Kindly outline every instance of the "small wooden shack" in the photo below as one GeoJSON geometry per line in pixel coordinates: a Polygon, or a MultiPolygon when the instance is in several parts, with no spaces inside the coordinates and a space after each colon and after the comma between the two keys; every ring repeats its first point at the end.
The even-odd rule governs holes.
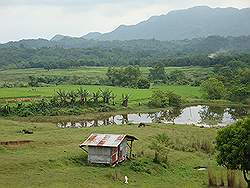
{"type": "Polygon", "coordinates": [[[102,134],[92,133],[81,145],[80,143],[80,148],[81,148],[88,152],[88,163],[92,163],[112,164],[121,162],[132,156],[132,144],[134,140],[138,140],[136,137],[128,135],[120,134],[122,135],[116,134],[102,134]],[[84,145],[88,147],[88,151],[84,149],[84,145]],[[129,150],[129,157],[128,154],[128,148],[129,150]]]}

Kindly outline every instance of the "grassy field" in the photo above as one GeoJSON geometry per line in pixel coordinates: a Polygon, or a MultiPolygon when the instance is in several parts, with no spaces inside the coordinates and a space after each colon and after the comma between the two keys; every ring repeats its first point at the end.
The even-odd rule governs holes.
{"type": "Polygon", "coordinates": [[[0,88],[0,99],[16,98],[29,97],[47,97],[51,96],[56,93],[59,89],[70,91],[72,90],[76,90],[81,87],[88,90],[92,92],[96,91],[100,89],[105,89],[107,88],[113,91],[117,96],[117,100],[120,100],[122,94],[130,94],[130,103],[146,102],[147,100],[151,95],[154,90],[167,90],[175,92],[175,93],[180,95],[184,98],[189,98],[194,99],[201,98],[202,93],[201,92],[199,87],[185,86],[178,86],[170,85],[172,86],[164,85],[158,85],[154,86],[149,89],[137,89],[117,87],[107,86],[85,85],[82,86],[78,85],[57,85],[59,86],[41,87],[33,88],[29,87],[19,88],[0,88]]]}
{"type": "MultiPolygon", "coordinates": [[[[118,87],[113,87],[98,85],[73,85],[72,81],[76,80],[80,77],[84,80],[89,80],[85,83],[93,84],[95,81],[99,82],[99,80],[104,78],[108,68],[106,67],[80,67],[82,68],[62,69],[57,69],[48,71],[44,69],[35,69],[37,68],[24,69],[0,70],[0,84],[7,83],[22,83],[26,86],[28,81],[29,76],[63,76],[70,77],[70,81],[67,85],[67,82],[60,85],[49,85],[45,87],[38,87],[34,88],[30,87],[17,87],[21,85],[19,85],[12,88],[0,88],[0,95],[1,103],[5,103],[5,99],[21,98],[44,97],[49,97],[53,95],[56,91],[60,89],[69,91],[79,89],[77,88],[82,87],[92,92],[96,91],[100,88],[103,89],[108,88],[112,90],[117,96],[117,100],[120,100],[122,94],[130,94],[130,104],[147,102],[147,100],[151,95],[153,91],[157,89],[164,90],[169,90],[174,92],[180,95],[184,98],[193,99],[200,99],[202,94],[199,87],[172,85],[155,85],[148,89],[143,90],[141,89],[124,88],[118,87]],[[75,80],[74,77],[78,77],[75,80]]],[[[185,73],[190,73],[191,75],[200,74],[205,74],[213,69],[212,68],[190,67],[167,67],[166,70],[167,74],[172,71],[177,70],[185,71],[185,73]]],[[[145,76],[147,76],[150,68],[146,67],[141,67],[140,69],[145,76]]]]}
{"type": "MultiPolygon", "coordinates": [[[[9,82],[17,82],[15,81],[23,82],[27,82],[29,76],[65,76],[72,77],[76,76],[92,80],[103,78],[104,78],[106,73],[108,69],[108,67],[79,67],[81,68],[61,69],[55,69],[48,71],[47,70],[38,68],[22,69],[0,70],[0,83],[9,82]]],[[[179,70],[184,71],[187,73],[197,73],[201,74],[206,73],[212,70],[213,68],[191,67],[167,67],[166,69],[166,73],[168,73],[175,70],[179,70]]],[[[140,67],[142,74],[146,75],[150,72],[149,71],[150,68],[146,67],[140,67]]]]}
{"type": "MultiPolygon", "coordinates": [[[[141,128],[134,125],[112,126],[78,129],[58,129],[54,123],[35,123],[23,122],[0,119],[0,127],[1,137],[0,141],[21,140],[33,140],[28,144],[5,147],[0,145],[0,187],[86,187],[90,188],[95,187],[188,187],[207,187],[208,183],[208,179],[207,170],[203,171],[198,171],[193,168],[197,166],[206,166],[210,168],[213,174],[219,177],[222,175],[225,180],[227,171],[224,168],[216,166],[215,156],[211,154],[217,129],[203,129],[191,126],[153,125],[141,128]],[[86,161],[87,154],[77,146],[92,132],[105,133],[117,133],[130,134],[136,136],[139,140],[134,143],[134,152],[137,156],[134,160],[125,162],[115,167],[104,166],[100,165],[89,165],[86,161]],[[168,164],[164,166],[152,162],[153,156],[152,152],[148,147],[153,135],[165,132],[170,138],[171,148],[168,155],[168,164]],[[136,172],[131,167],[134,162],[143,162],[147,170],[136,172]],[[205,143],[209,146],[210,152],[208,154],[202,150],[195,148],[198,144],[196,143],[205,143]],[[33,130],[35,134],[27,135],[16,132],[25,128],[33,130]],[[129,185],[123,184],[125,174],[129,179],[129,185]]],[[[240,181],[245,185],[240,173],[237,175],[236,182],[240,181]]]]}
{"type": "MultiPolygon", "coordinates": [[[[207,166],[220,184],[221,178],[226,182],[226,177],[227,171],[223,168],[216,165],[214,149],[214,141],[218,129],[203,129],[193,126],[152,124],[143,128],[139,128],[135,125],[109,126],[85,128],[81,129],[61,129],[56,126],[57,118],[66,119],[72,116],[55,117],[53,122],[49,117],[40,117],[48,120],[35,122],[28,118],[24,119],[18,117],[11,119],[0,118],[0,142],[23,140],[31,140],[32,142],[24,144],[7,146],[0,145],[0,187],[81,187],[95,188],[100,187],[104,188],[117,187],[182,187],[199,188],[208,186],[208,170],[200,171],[193,169],[198,166],[207,166]],[[81,142],[85,140],[91,132],[129,134],[136,136],[139,140],[134,143],[134,153],[137,156],[131,161],[127,161],[114,167],[99,165],[91,165],[86,162],[87,154],[78,147],[81,142]],[[168,164],[157,164],[153,162],[153,153],[149,148],[153,136],[159,133],[166,133],[170,138],[168,158],[168,164]],[[34,134],[23,134],[19,132],[24,129],[33,130],[34,134]],[[124,185],[124,176],[128,176],[129,180],[129,185],[124,185]],[[135,171],[135,164],[142,166],[139,171],[135,171]]],[[[32,87],[0,88],[0,98],[3,103],[11,99],[18,98],[31,98],[50,97],[60,89],[68,91],[76,90],[81,87],[91,92],[107,88],[113,91],[117,96],[116,102],[120,101],[122,94],[130,94],[129,108],[124,110],[154,110],[144,105],[139,106],[138,103],[146,104],[153,91],[158,90],[170,90],[188,100],[201,100],[202,93],[199,87],[170,85],[155,85],[148,89],[138,89],[93,85],[59,85],[55,86],[30,88],[32,87]]],[[[105,77],[107,68],[103,67],[83,67],[78,69],[56,70],[47,71],[43,69],[30,69],[4,70],[0,71],[0,82],[6,82],[27,81],[29,75],[38,76],[55,75],[72,76],[81,76],[93,79],[105,77]]],[[[171,67],[166,69],[169,72],[177,69],[194,73],[206,72],[211,70],[208,68],[191,67],[173,68],[171,67]]],[[[240,173],[236,171],[236,183],[246,186],[240,173]]],[[[92,113],[90,114],[82,114],[79,118],[84,116],[84,119],[102,115],[102,113],[92,113]]],[[[148,74],[149,68],[141,68],[144,75],[148,74]]]]}

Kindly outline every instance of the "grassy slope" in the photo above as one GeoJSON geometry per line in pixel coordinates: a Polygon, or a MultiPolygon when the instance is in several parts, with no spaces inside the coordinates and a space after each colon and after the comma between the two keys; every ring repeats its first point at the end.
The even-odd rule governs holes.
{"type": "Polygon", "coordinates": [[[56,128],[55,124],[45,123],[28,123],[0,119],[0,128],[1,136],[0,141],[17,140],[30,139],[35,142],[20,147],[10,148],[0,147],[0,187],[103,187],[206,187],[207,183],[207,172],[194,170],[193,167],[200,165],[203,166],[210,166],[216,174],[226,173],[224,169],[217,167],[214,158],[201,152],[187,152],[174,150],[170,150],[169,155],[169,164],[166,169],[152,162],[152,153],[148,148],[151,137],[156,134],[166,132],[176,147],[188,147],[195,140],[200,139],[212,142],[216,134],[217,129],[204,129],[188,126],[174,126],[152,125],[140,129],[132,125],[99,127],[95,128],[77,129],[62,129],[56,128]],[[115,168],[100,166],[93,166],[86,164],[86,156],[85,152],[79,149],[78,144],[82,142],[91,132],[108,133],[122,133],[134,135],[140,139],[134,145],[134,150],[138,155],[143,151],[144,155],[137,159],[143,158],[148,164],[151,174],[143,172],[135,172],[129,168],[131,162],[123,163],[115,168]],[[16,132],[24,128],[34,130],[34,135],[24,135],[16,132]],[[126,174],[129,179],[129,185],[123,184],[123,179],[126,174]],[[118,181],[111,178],[118,173],[118,181]]]}

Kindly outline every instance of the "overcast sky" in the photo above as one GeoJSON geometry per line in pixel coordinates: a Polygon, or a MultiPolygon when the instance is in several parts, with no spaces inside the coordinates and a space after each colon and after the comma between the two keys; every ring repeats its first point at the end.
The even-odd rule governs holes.
{"type": "Polygon", "coordinates": [[[74,36],[81,36],[91,31],[108,32],[123,24],[127,25],[134,24],[149,18],[151,16],[165,14],[172,10],[188,8],[195,6],[206,5],[212,7],[228,7],[243,8],[250,7],[250,0],[0,0],[0,43],[2,43],[13,40],[18,40],[26,38],[45,38],[49,39],[56,34],[60,34],[74,36]]]}

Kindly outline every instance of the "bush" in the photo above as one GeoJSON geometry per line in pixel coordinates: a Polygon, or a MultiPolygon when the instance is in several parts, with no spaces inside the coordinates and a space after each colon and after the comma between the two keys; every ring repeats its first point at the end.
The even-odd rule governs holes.
{"type": "Polygon", "coordinates": [[[222,82],[218,80],[215,78],[210,78],[202,82],[201,87],[202,89],[205,93],[205,97],[209,99],[215,100],[217,99],[221,99],[225,96],[226,92],[225,88],[222,82]]]}
{"type": "Polygon", "coordinates": [[[232,88],[229,95],[229,100],[239,102],[245,102],[247,98],[249,98],[250,93],[249,89],[246,88],[248,87],[239,86],[235,86],[237,87],[232,88]]]}
{"type": "Polygon", "coordinates": [[[180,107],[182,103],[182,100],[180,96],[172,92],[168,91],[154,91],[151,97],[150,98],[149,105],[156,107],[169,107],[167,106],[176,107],[180,107]]]}
{"type": "Polygon", "coordinates": [[[130,169],[131,169],[136,172],[145,172],[146,171],[146,167],[145,163],[144,163],[140,160],[138,161],[132,161],[130,165],[130,169]]]}
{"type": "Polygon", "coordinates": [[[149,147],[150,149],[154,151],[154,157],[153,161],[157,163],[165,162],[165,163],[167,162],[167,158],[169,142],[169,138],[165,133],[161,133],[154,136],[149,147]]]}
{"type": "Polygon", "coordinates": [[[150,79],[155,81],[156,80],[160,81],[161,82],[166,79],[166,73],[163,65],[156,65],[156,66],[149,70],[149,77],[150,79]]]}
{"type": "Polygon", "coordinates": [[[144,77],[140,78],[137,82],[137,87],[140,89],[146,89],[150,88],[150,81],[146,78],[142,78],[144,77]]]}
{"type": "Polygon", "coordinates": [[[138,80],[141,76],[141,72],[139,68],[140,67],[134,66],[127,66],[129,67],[122,68],[118,68],[110,67],[107,72],[106,74],[108,78],[108,82],[109,84],[114,86],[129,87],[137,87],[137,82],[138,80]]]}
{"type": "Polygon", "coordinates": [[[176,107],[180,107],[182,103],[181,97],[178,95],[171,92],[169,93],[168,94],[169,102],[169,106],[176,107]]]}

